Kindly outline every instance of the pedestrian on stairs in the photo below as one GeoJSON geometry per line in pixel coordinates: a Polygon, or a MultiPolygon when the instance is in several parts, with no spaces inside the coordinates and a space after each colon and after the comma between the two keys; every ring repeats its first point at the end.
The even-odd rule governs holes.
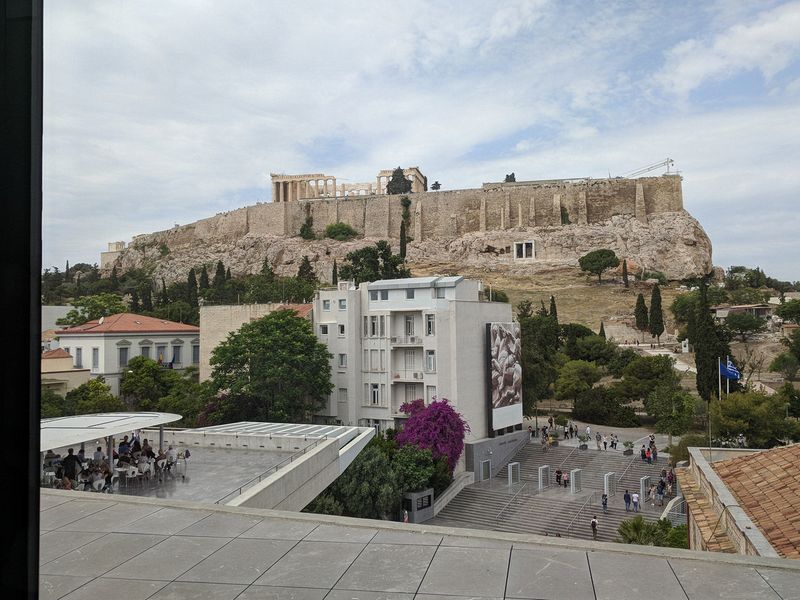
{"type": "Polygon", "coordinates": [[[635,491],[632,495],[633,512],[638,513],[639,503],[639,494],[635,491]]]}
{"type": "Polygon", "coordinates": [[[608,496],[605,492],[602,496],[601,502],[602,504],[603,512],[606,513],[608,512],[608,496]]]}
{"type": "Polygon", "coordinates": [[[604,435],[602,436],[603,450],[606,451],[607,451],[608,441],[606,436],[604,435]]]}
{"type": "Polygon", "coordinates": [[[593,540],[597,540],[597,533],[598,525],[597,516],[595,515],[591,521],[590,523],[592,531],[592,538],[593,540]]]}
{"type": "Polygon", "coordinates": [[[631,496],[628,490],[626,489],[623,497],[625,505],[625,509],[627,513],[630,509],[631,501],[631,496]]]}
{"type": "Polygon", "coordinates": [[[600,450],[600,446],[602,438],[600,432],[597,432],[595,436],[596,444],[598,450],[600,450]]]}

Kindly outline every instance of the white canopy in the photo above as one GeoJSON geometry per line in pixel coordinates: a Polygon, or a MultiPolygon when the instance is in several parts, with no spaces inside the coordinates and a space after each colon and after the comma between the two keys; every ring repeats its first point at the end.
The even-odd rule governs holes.
{"type": "Polygon", "coordinates": [[[153,427],[180,420],[183,416],[170,413],[146,412],[136,412],[134,413],[105,413],[81,415],[53,418],[41,420],[40,451],[71,446],[125,433],[129,433],[135,430],[153,427]]]}

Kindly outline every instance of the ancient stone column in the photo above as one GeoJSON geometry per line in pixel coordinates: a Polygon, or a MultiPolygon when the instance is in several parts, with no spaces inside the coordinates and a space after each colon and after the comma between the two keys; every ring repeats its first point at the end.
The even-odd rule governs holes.
{"type": "Polygon", "coordinates": [[[377,192],[375,193],[380,194],[381,192],[381,178],[382,177],[378,176],[376,178],[377,192]]]}
{"type": "Polygon", "coordinates": [[[278,183],[279,189],[279,202],[285,202],[285,201],[284,183],[282,181],[278,183]]]}
{"type": "Polygon", "coordinates": [[[334,178],[332,179],[333,185],[333,196],[336,197],[337,195],[337,189],[336,178],[334,178]]]}
{"type": "Polygon", "coordinates": [[[641,183],[636,183],[635,210],[635,216],[641,223],[647,224],[646,207],[644,196],[643,187],[641,183]]]}
{"type": "Polygon", "coordinates": [[[578,223],[583,225],[587,224],[588,212],[586,193],[585,191],[580,191],[578,197],[578,223]]]}

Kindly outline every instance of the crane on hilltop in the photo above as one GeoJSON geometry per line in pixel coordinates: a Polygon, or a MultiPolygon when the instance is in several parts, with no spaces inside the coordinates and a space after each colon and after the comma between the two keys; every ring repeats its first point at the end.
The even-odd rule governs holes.
{"type": "MultiPolygon", "coordinates": [[[[674,166],[674,162],[670,157],[653,164],[645,166],[625,174],[619,177],[626,178],[632,178],[637,177],[660,168],[666,168],[665,175],[670,175],[670,168],[674,166]]],[[[677,174],[676,170],[673,174],[677,174]]]]}

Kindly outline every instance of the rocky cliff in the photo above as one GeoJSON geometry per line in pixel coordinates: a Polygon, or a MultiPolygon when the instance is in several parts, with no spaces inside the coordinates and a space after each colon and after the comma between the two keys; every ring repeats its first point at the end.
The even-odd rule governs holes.
{"type": "MultiPolygon", "coordinates": [[[[438,267],[451,271],[461,266],[508,273],[512,275],[526,275],[566,266],[577,266],[579,257],[592,250],[607,248],[646,271],[661,271],[674,280],[704,275],[713,269],[711,243],[699,223],[684,210],[646,215],[646,222],[632,215],[616,215],[605,221],[579,225],[553,225],[541,227],[515,227],[499,230],[469,232],[457,237],[441,237],[410,242],[407,254],[411,269],[438,267]],[[536,258],[517,260],[514,256],[514,242],[534,241],[536,258]]],[[[294,275],[303,255],[308,255],[321,279],[329,280],[334,259],[340,264],[348,252],[375,243],[379,238],[364,237],[346,243],[327,239],[307,241],[297,237],[252,232],[242,235],[222,230],[214,234],[192,235],[186,227],[138,236],[103,270],[108,271],[115,264],[120,272],[152,265],[156,277],[164,277],[167,281],[184,280],[189,269],[204,264],[212,266],[220,259],[236,275],[259,272],[267,257],[278,275],[294,275]]],[[[397,240],[392,240],[393,247],[397,248],[397,240]]]]}

